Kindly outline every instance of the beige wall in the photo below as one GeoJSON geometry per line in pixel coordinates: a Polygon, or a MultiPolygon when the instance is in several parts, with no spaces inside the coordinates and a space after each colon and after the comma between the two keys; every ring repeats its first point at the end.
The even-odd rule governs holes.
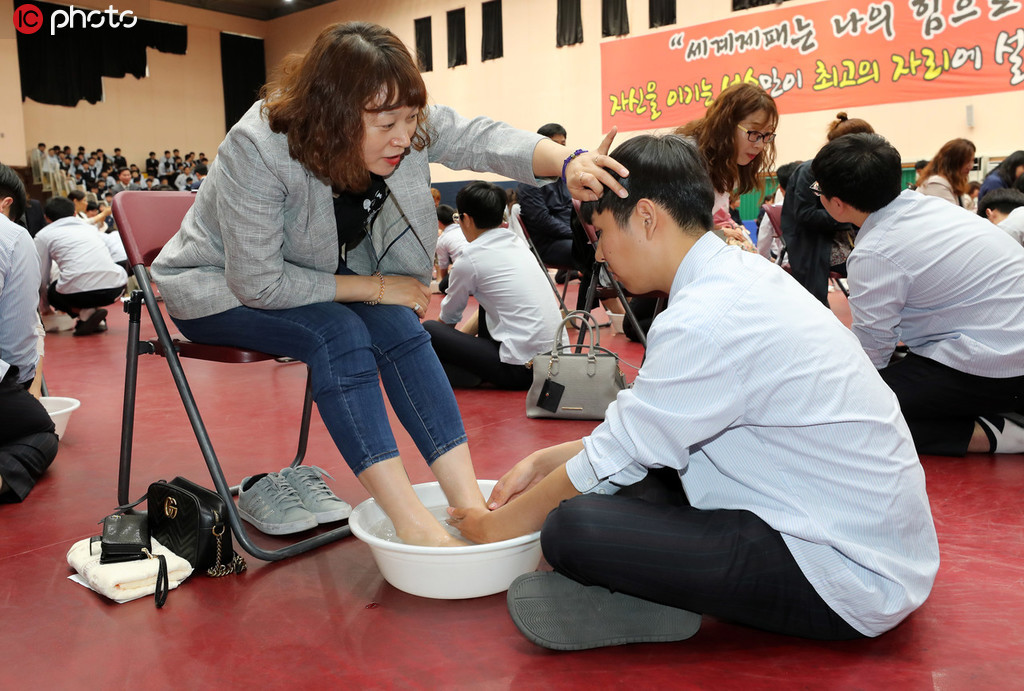
{"type": "MultiPolygon", "coordinates": [[[[340,1],[272,21],[266,39],[268,65],[274,65],[288,52],[305,50],[322,27],[331,22],[359,19],[386,24],[410,47],[414,46],[414,19],[432,16],[434,71],[423,75],[433,102],[447,104],[468,115],[487,114],[532,131],[548,121],[558,121],[568,129],[570,146],[595,147],[601,139],[600,48],[601,39],[600,0],[582,0],[584,44],[562,48],[555,48],[556,3],[552,0],[503,0],[504,59],[480,62],[481,20],[480,2],[460,0],[381,1],[372,3],[340,1]],[[468,65],[449,69],[447,63],[446,11],[466,7],[468,65]]],[[[849,109],[850,117],[863,117],[897,146],[906,162],[931,157],[945,141],[959,136],[974,140],[981,155],[1004,155],[1024,145],[1018,136],[1020,114],[1024,112],[1024,88],[1011,93],[849,109]],[[974,128],[967,127],[966,105],[974,105],[974,128]]],[[[777,142],[779,162],[812,157],[824,142],[825,130],[836,114],[831,110],[783,116],[777,142]]],[[[729,18],[732,0],[678,0],[678,16],[687,26],[729,18]]],[[[649,33],[648,0],[628,0],[631,36],[649,33]]],[[[435,166],[434,176],[437,181],[464,180],[468,176],[435,166]]],[[[786,5],[797,6],[818,0],[797,0],[786,5]]],[[[765,12],[775,8],[771,6],[750,12],[765,12]]]]}
{"type": "MultiPolygon", "coordinates": [[[[139,80],[131,76],[120,79],[104,79],[104,99],[95,105],[82,101],[74,108],[41,104],[31,100],[21,103],[19,88],[3,89],[3,99],[14,93],[16,108],[0,100],[0,121],[7,127],[8,117],[21,116],[23,133],[20,145],[3,155],[5,159],[25,161],[25,151],[38,143],[83,146],[88,150],[103,148],[109,156],[115,147],[120,147],[128,161],[142,165],[149,151],[179,148],[183,154],[191,150],[213,156],[224,135],[224,111],[220,59],[219,33],[225,31],[262,37],[268,23],[162,2],[121,0],[114,6],[119,10],[131,10],[140,17],[188,25],[188,50],[185,56],[147,50],[149,77],[139,80]]],[[[13,81],[8,82],[9,60],[0,61],[0,82],[19,85],[15,47],[13,81]]],[[[106,0],[81,0],[74,3],[78,7],[106,8],[111,3],[106,0]]],[[[5,24],[10,27],[11,0],[0,0],[9,9],[3,14],[5,24]]]]}
{"type": "MultiPolygon", "coordinates": [[[[213,153],[223,136],[223,107],[219,65],[219,30],[265,37],[268,71],[288,52],[305,50],[326,23],[359,19],[386,24],[408,45],[414,45],[414,19],[430,15],[433,26],[434,71],[424,75],[433,102],[449,104],[468,115],[487,114],[532,131],[547,121],[559,121],[569,130],[569,144],[594,148],[601,138],[600,49],[600,0],[583,0],[584,44],[563,48],[555,48],[556,3],[551,0],[504,0],[504,58],[484,63],[480,61],[481,12],[478,0],[342,0],[264,23],[156,1],[135,3],[141,16],[189,24],[189,55],[176,56],[150,51],[150,79],[106,80],[106,101],[94,106],[83,103],[73,109],[27,102],[20,108],[16,88],[0,91],[0,157],[7,158],[42,140],[108,149],[120,145],[132,160],[140,163],[149,149],[177,148],[213,153]],[[466,7],[468,65],[447,69],[446,11],[466,7]]],[[[1017,137],[1020,113],[1024,111],[1024,89],[1010,93],[849,109],[850,115],[867,119],[899,148],[905,161],[931,157],[944,141],[961,136],[974,140],[981,154],[1003,155],[1024,145],[1017,137]],[[974,107],[975,127],[967,128],[966,105],[974,107]]],[[[779,127],[778,162],[811,157],[824,141],[824,131],[834,111],[784,115],[779,127]]],[[[731,0],[678,1],[679,15],[689,26],[730,17],[731,0]]],[[[648,33],[647,0],[628,0],[632,36],[648,33]]],[[[14,44],[0,38],[0,83],[17,83],[17,69],[9,60],[14,44]]],[[[436,181],[465,180],[469,174],[434,168],[436,181]]],[[[11,16],[11,0],[0,0],[3,17],[11,16]]],[[[107,0],[86,0],[81,6],[107,7],[107,0]]],[[[131,2],[120,2],[117,9],[135,9],[131,2]]],[[[14,34],[5,18],[5,32],[2,37],[14,34]]],[[[791,7],[815,0],[793,0],[791,7]]]]}
{"type": "Polygon", "coordinates": [[[24,131],[24,122],[21,105],[19,68],[14,26],[10,18],[13,16],[13,0],[0,0],[0,85],[4,86],[0,90],[0,162],[15,165],[25,165],[27,148],[24,131]]]}

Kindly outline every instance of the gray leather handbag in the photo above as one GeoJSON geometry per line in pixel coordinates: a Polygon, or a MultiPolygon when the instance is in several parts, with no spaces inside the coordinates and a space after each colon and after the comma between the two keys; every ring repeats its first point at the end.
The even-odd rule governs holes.
{"type": "Polygon", "coordinates": [[[584,311],[572,311],[557,327],[552,352],[536,356],[533,361],[533,383],[526,397],[526,412],[528,418],[546,418],[604,420],[606,408],[626,386],[617,355],[599,344],[599,329],[592,314],[584,311]],[[573,320],[579,321],[581,329],[586,328],[587,336],[583,345],[562,344],[562,335],[573,320]]]}

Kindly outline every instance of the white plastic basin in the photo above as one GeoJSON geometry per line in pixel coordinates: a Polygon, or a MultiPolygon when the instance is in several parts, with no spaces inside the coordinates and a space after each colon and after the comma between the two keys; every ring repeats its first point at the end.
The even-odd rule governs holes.
{"type": "Polygon", "coordinates": [[[63,438],[72,412],[81,406],[78,399],[63,397],[48,397],[44,396],[39,399],[42,404],[49,414],[55,425],[55,432],[59,437],[63,438]]]}
{"type": "MultiPolygon", "coordinates": [[[[385,580],[399,590],[418,596],[439,599],[462,599],[486,596],[505,591],[518,575],[536,570],[541,557],[539,532],[495,543],[450,547],[431,547],[410,545],[386,539],[394,534],[393,524],[372,498],[356,506],[348,521],[354,535],[369,546],[375,561],[385,580]]],[[[442,522],[446,517],[447,499],[437,482],[417,485],[413,487],[420,500],[442,522]]],[[[490,494],[496,480],[479,480],[479,485],[485,498],[490,494]]]]}

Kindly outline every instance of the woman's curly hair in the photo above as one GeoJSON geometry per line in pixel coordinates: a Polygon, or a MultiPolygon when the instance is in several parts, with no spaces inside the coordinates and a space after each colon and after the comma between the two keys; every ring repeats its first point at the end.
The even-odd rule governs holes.
{"type": "Polygon", "coordinates": [[[332,24],[323,30],[307,53],[290,55],[283,60],[272,80],[262,88],[263,111],[273,132],[287,134],[290,155],[315,175],[330,182],[337,191],[362,191],[368,187],[370,178],[363,159],[364,113],[389,111],[400,107],[419,108],[417,129],[411,144],[418,151],[429,144],[426,120],[426,88],[416,64],[405,45],[386,28],[366,22],[332,24]]]}
{"type": "Polygon", "coordinates": [[[940,175],[948,181],[955,196],[959,197],[967,193],[968,187],[967,175],[961,172],[968,161],[973,162],[977,149],[972,141],[962,138],[956,138],[945,143],[927,165],[921,173],[921,180],[934,175],[940,175]]]}
{"type": "Polygon", "coordinates": [[[747,117],[759,111],[764,111],[769,117],[769,128],[773,132],[778,122],[778,112],[773,98],[758,85],[750,83],[739,83],[726,88],[709,106],[704,117],[677,128],[674,133],[694,137],[706,162],[713,185],[717,192],[736,191],[741,194],[757,189],[763,191],[765,175],[771,171],[774,165],[776,151],[774,142],[766,144],[763,149],[749,165],[738,166],[736,159],[735,141],[737,125],[747,117]]]}

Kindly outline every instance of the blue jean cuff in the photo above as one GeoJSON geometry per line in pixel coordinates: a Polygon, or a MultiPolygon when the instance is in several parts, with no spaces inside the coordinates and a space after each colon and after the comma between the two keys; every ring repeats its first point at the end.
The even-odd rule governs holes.
{"type": "Polygon", "coordinates": [[[350,467],[356,477],[373,465],[399,456],[398,450],[394,449],[363,460],[358,466],[350,464],[350,467]]]}
{"type": "Polygon", "coordinates": [[[459,446],[468,442],[468,437],[464,434],[463,434],[441,447],[435,448],[435,450],[431,457],[426,459],[428,467],[432,465],[439,457],[459,446]]]}

